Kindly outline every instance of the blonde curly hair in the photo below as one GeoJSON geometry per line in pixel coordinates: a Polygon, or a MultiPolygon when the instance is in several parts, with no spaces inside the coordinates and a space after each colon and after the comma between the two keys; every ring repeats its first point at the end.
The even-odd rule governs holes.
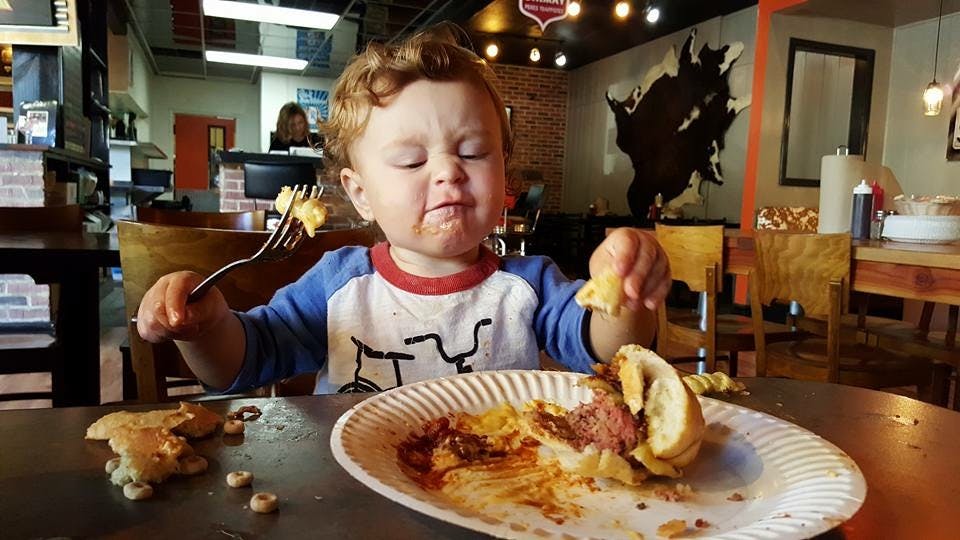
{"type": "Polygon", "coordinates": [[[444,23],[419,33],[396,45],[370,43],[364,51],[353,58],[338,79],[335,87],[329,120],[323,127],[325,138],[325,158],[329,172],[335,177],[343,167],[353,167],[349,154],[350,146],[364,133],[372,107],[382,106],[384,100],[400,92],[408,85],[418,80],[451,81],[468,81],[476,83],[486,90],[493,102],[499,116],[505,161],[509,158],[512,147],[512,135],[503,100],[496,87],[496,76],[488,64],[461,43],[465,43],[463,29],[448,23],[444,23]]]}

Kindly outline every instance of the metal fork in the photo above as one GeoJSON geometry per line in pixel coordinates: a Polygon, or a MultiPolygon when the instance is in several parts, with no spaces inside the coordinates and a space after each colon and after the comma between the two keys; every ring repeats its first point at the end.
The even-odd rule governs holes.
{"type": "Polygon", "coordinates": [[[212,274],[191,291],[187,299],[188,304],[198,300],[220,279],[232,270],[251,263],[283,260],[294,254],[302,242],[304,235],[302,223],[291,214],[296,200],[318,199],[323,193],[314,185],[307,196],[308,185],[298,185],[293,188],[293,195],[280,220],[279,224],[265,243],[253,256],[235,261],[224,266],[212,274]]]}

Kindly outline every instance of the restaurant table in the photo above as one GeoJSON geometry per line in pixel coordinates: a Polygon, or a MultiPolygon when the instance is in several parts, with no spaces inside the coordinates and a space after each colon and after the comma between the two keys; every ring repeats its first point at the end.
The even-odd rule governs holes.
{"type": "MultiPolygon", "coordinates": [[[[257,404],[264,416],[247,424],[243,440],[216,435],[193,443],[195,450],[209,460],[209,470],[201,476],[173,478],[157,486],[153,499],[137,502],[125,500],[120,487],[109,484],[103,465],[112,455],[105,441],[84,441],[85,427],[117,406],[14,411],[0,411],[0,537],[12,539],[46,537],[155,538],[480,538],[479,534],[417,513],[385,498],[357,482],[334,461],[328,440],[335,419],[366,396],[353,394],[206,402],[207,406],[221,414],[242,404],[257,404]],[[254,490],[275,492],[280,500],[279,512],[262,516],[244,508],[254,490]],[[235,489],[225,486],[226,472],[243,469],[255,473],[254,488],[235,489]]],[[[956,538],[956,510],[960,495],[960,413],[892,394],[845,386],[791,380],[746,378],[749,395],[729,397],[725,400],[765,412],[809,429],[840,447],[859,464],[869,487],[863,508],[850,520],[827,534],[826,538],[956,538]]],[[[157,408],[149,405],[128,407],[133,411],[157,408]]]]}
{"type": "Polygon", "coordinates": [[[105,233],[79,233],[46,232],[42,233],[0,233],[0,274],[28,274],[39,283],[60,283],[60,325],[56,330],[58,340],[70,359],[65,365],[66,394],[55,402],[56,406],[98,405],[100,401],[100,374],[99,277],[101,268],[120,266],[119,247],[116,235],[105,233]]]}
{"type": "MultiPolygon", "coordinates": [[[[851,278],[851,289],[855,291],[918,300],[960,305],[960,243],[944,244],[927,244],[872,240],[854,240],[853,244],[851,278]]],[[[753,266],[754,250],[753,231],[725,230],[725,259],[726,271],[734,274],[747,275],[753,266]]]]}

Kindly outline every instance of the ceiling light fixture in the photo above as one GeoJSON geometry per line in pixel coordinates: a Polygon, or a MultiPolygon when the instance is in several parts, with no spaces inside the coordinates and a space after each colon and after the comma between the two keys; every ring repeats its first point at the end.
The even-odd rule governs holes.
{"type": "Polygon", "coordinates": [[[282,57],[240,53],[223,51],[207,50],[205,53],[205,59],[209,62],[213,62],[264,67],[271,68],[299,70],[303,70],[308,64],[307,60],[282,57]]]}
{"type": "Polygon", "coordinates": [[[938,116],[941,112],[944,95],[944,91],[938,82],[936,78],[938,59],[939,42],[942,14],[943,0],[940,0],[940,5],[937,26],[937,32],[934,61],[934,67],[933,80],[927,86],[923,94],[924,115],[929,116],[938,116]]]}
{"type": "Polygon", "coordinates": [[[621,0],[616,3],[614,10],[616,16],[621,19],[625,19],[630,13],[631,7],[629,2],[621,0]]]}
{"type": "Polygon", "coordinates": [[[577,17],[581,12],[581,6],[580,2],[576,1],[570,1],[567,6],[566,12],[568,16],[573,17],[577,17]]]}
{"type": "Polygon", "coordinates": [[[559,51],[555,57],[555,65],[558,67],[563,67],[567,64],[567,59],[564,53],[559,51]]]}
{"type": "Polygon", "coordinates": [[[288,8],[261,4],[222,0],[203,0],[203,12],[206,16],[271,23],[296,27],[329,30],[336,24],[340,16],[336,14],[318,11],[288,8]]]}
{"type": "Polygon", "coordinates": [[[660,9],[654,6],[650,5],[645,10],[645,20],[651,24],[655,24],[660,19],[661,13],[660,9]]]}
{"type": "Polygon", "coordinates": [[[540,61],[541,57],[541,53],[539,49],[535,47],[530,50],[529,58],[531,62],[537,63],[540,61]]]}
{"type": "Polygon", "coordinates": [[[499,46],[495,43],[489,43],[485,49],[485,54],[488,58],[493,59],[497,57],[499,53],[499,46]]]}

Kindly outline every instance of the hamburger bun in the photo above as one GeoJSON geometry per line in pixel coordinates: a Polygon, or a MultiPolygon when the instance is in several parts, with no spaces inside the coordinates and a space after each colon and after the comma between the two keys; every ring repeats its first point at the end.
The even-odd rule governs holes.
{"type": "Polygon", "coordinates": [[[635,415],[633,403],[642,403],[647,427],[647,442],[654,457],[680,467],[689,464],[696,455],[705,430],[705,425],[700,404],[696,396],[683,382],[678,372],[670,365],[652,351],[637,345],[624,345],[615,356],[613,364],[618,365],[624,394],[624,400],[635,415]],[[627,380],[635,379],[638,371],[646,385],[637,386],[626,382],[623,378],[624,374],[629,374],[627,380]]]}

